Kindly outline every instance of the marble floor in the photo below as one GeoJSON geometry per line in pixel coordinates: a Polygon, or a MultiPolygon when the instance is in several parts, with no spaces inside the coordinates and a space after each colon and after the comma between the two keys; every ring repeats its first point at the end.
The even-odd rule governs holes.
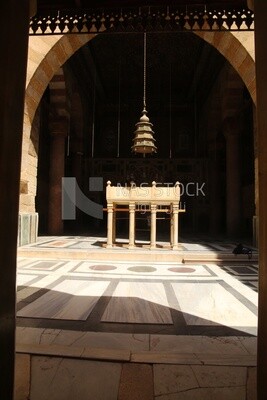
{"type": "MultiPolygon", "coordinates": [[[[50,249],[95,249],[105,249],[106,241],[106,237],[100,236],[69,236],[53,237],[49,236],[47,237],[43,236],[38,238],[37,242],[23,247],[29,248],[50,249]]],[[[181,237],[179,239],[179,251],[202,252],[206,252],[211,251],[218,252],[231,252],[237,245],[238,241],[228,241],[210,238],[203,238],[190,236],[190,239],[181,237]]],[[[162,250],[169,251],[169,239],[165,235],[157,240],[157,249],[162,250]]],[[[139,250],[141,249],[146,250],[149,246],[148,238],[144,235],[144,239],[136,240],[136,246],[139,250]]],[[[116,245],[113,250],[127,248],[128,240],[120,236],[116,241],[116,245]]],[[[244,242],[243,244],[251,248],[253,253],[257,253],[257,249],[248,243],[244,242]]]]}
{"type": "Polygon", "coordinates": [[[100,361],[86,358],[71,358],[56,356],[49,356],[34,354],[17,354],[16,361],[16,373],[15,400],[71,400],[75,399],[84,400],[211,400],[256,400],[256,367],[249,362],[247,366],[243,360],[240,364],[226,365],[210,365],[205,359],[202,364],[189,360],[180,364],[169,363],[163,358],[147,362],[130,362],[123,359],[110,361],[104,360],[100,361]]]}
{"type": "MultiPolygon", "coordinates": [[[[258,265],[252,262],[229,264],[208,264],[198,263],[187,265],[177,262],[149,262],[135,261],[113,261],[110,254],[104,262],[87,259],[81,260],[58,259],[45,258],[45,252],[43,258],[19,257],[17,281],[17,325],[21,327],[32,327],[99,332],[140,333],[172,335],[240,336],[249,335],[255,336],[257,331],[257,277],[258,265]]],[[[52,248],[91,248],[102,239],[100,238],[61,237],[63,238],[44,238],[31,247],[42,247],[48,251],[52,248]]],[[[180,244],[189,252],[199,252],[217,248],[217,252],[232,251],[236,243],[199,241],[197,244],[192,241],[180,244]]]]}
{"type": "Polygon", "coordinates": [[[128,253],[124,240],[120,240],[118,247],[109,252],[104,248],[105,237],[41,237],[36,244],[24,246],[18,258],[17,295],[16,366],[15,400],[117,400],[256,400],[256,394],[258,270],[256,248],[251,261],[246,257],[232,257],[232,251],[236,243],[222,241],[198,240],[182,240],[180,250],[191,263],[183,263],[176,252],[173,257],[167,257],[170,252],[164,242],[158,242],[157,251],[151,252],[143,241],[139,247],[140,253],[152,255],[148,257],[128,253]],[[205,254],[219,256],[220,262],[208,262],[205,254]]]}

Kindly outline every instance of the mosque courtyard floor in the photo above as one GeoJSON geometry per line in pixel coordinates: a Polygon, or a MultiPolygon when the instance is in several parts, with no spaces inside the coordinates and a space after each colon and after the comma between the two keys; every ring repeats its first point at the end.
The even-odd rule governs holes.
{"type": "Polygon", "coordinates": [[[234,256],[232,251],[236,243],[222,241],[194,240],[187,241],[182,239],[178,251],[169,250],[167,243],[159,242],[156,250],[149,250],[147,242],[140,242],[136,250],[127,250],[125,241],[121,239],[113,250],[105,249],[105,239],[101,237],[41,237],[37,243],[19,248],[18,253],[17,298],[17,360],[29,366],[30,400],[55,399],[96,399],[107,400],[158,399],[162,400],[213,399],[255,399],[256,372],[257,297],[258,277],[257,252],[255,248],[251,259],[244,255],[234,256]],[[80,388],[79,397],[75,395],[76,386],[80,388]],[[90,371],[95,371],[93,380],[90,371]],[[81,365],[88,367],[85,372],[81,365]],[[40,385],[44,388],[39,392],[40,385]]]}

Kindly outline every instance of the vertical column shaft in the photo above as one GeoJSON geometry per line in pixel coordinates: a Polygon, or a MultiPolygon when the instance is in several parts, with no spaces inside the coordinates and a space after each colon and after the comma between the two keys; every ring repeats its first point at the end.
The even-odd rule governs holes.
{"type": "Polygon", "coordinates": [[[135,203],[130,203],[129,206],[129,248],[134,248],[135,246],[135,203]]]}
{"type": "Polygon", "coordinates": [[[107,206],[107,248],[111,248],[113,244],[113,233],[114,235],[113,228],[113,205],[112,203],[108,203],[107,206]]]}
{"type": "Polygon", "coordinates": [[[179,205],[175,204],[173,204],[173,239],[173,250],[178,249],[178,221],[179,209],[179,205]]]}
{"type": "Polygon", "coordinates": [[[216,140],[209,143],[209,171],[208,173],[210,185],[209,191],[210,201],[211,206],[209,212],[209,232],[211,235],[218,234],[222,229],[222,223],[224,216],[222,204],[221,195],[222,188],[220,176],[221,172],[219,166],[219,162],[217,159],[217,145],[216,140]]]}
{"type": "Polygon", "coordinates": [[[151,228],[150,235],[150,248],[152,249],[156,248],[156,222],[157,210],[157,206],[153,204],[151,206],[151,225],[150,230],[151,228]]]}
{"type": "Polygon", "coordinates": [[[254,0],[255,18],[255,45],[256,67],[257,101],[258,148],[258,165],[259,201],[258,205],[259,213],[259,298],[258,302],[259,306],[258,321],[258,369],[257,373],[258,385],[258,400],[265,400],[267,391],[267,343],[266,339],[267,335],[267,252],[266,248],[267,238],[267,209],[266,205],[267,197],[267,115],[266,111],[267,97],[267,54],[266,47],[267,27],[266,23],[267,19],[267,2],[260,0],[254,0]]]}
{"type": "Polygon", "coordinates": [[[54,122],[50,124],[51,143],[50,150],[50,162],[49,185],[49,213],[48,224],[49,234],[54,235],[59,235],[63,233],[62,206],[62,177],[64,177],[65,167],[65,141],[68,131],[68,120],[62,118],[62,120],[54,122]]]}
{"type": "Polygon", "coordinates": [[[173,244],[173,236],[174,238],[173,231],[173,214],[171,210],[170,217],[170,244],[172,248],[173,244]]]}
{"type": "Polygon", "coordinates": [[[226,123],[225,138],[226,136],[226,218],[227,234],[230,236],[235,236],[241,233],[240,232],[241,206],[241,192],[240,171],[239,148],[239,136],[238,131],[239,127],[237,121],[231,121],[231,120],[226,123]]]}
{"type": "Polygon", "coordinates": [[[114,244],[116,241],[116,212],[114,209],[113,214],[113,219],[112,234],[112,243],[114,244]]]}
{"type": "Polygon", "coordinates": [[[30,11],[30,1],[26,0],[17,1],[9,0],[0,4],[0,49],[1,53],[0,64],[1,83],[0,88],[0,190],[0,219],[1,223],[0,232],[0,250],[1,268],[0,293],[0,399],[13,400],[14,370],[15,344],[16,285],[16,265],[19,193],[23,121],[27,60],[28,38],[30,11]]]}

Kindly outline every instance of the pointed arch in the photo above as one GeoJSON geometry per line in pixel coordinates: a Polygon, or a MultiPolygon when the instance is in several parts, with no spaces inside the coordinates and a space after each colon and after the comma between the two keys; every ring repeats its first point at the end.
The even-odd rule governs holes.
{"type": "MultiPolygon", "coordinates": [[[[64,63],[78,50],[96,36],[95,34],[66,34],[61,36],[46,36],[30,37],[26,91],[25,96],[25,107],[22,158],[21,180],[26,182],[31,179],[31,190],[29,195],[35,197],[36,191],[36,174],[28,174],[29,162],[30,132],[36,110],[47,86],[55,74],[64,63]]],[[[255,104],[256,100],[255,63],[253,57],[254,48],[253,45],[253,32],[240,32],[234,33],[227,31],[224,32],[218,31],[194,32],[200,37],[214,47],[225,57],[238,73],[244,82],[255,104]]],[[[35,211],[34,201],[31,201],[32,212],[35,211]]],[[[23,204],[22,202],[19,209],[23,210],[23,204]]]]}

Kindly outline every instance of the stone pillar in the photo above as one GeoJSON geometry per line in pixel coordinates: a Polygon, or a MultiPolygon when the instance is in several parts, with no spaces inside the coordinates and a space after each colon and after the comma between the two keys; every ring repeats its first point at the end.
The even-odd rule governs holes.
{"type": "Polygon", "coordinates": [[[256,107],[257,106],[253,105],[253,125],[254,147],[254,165],[255,187],[255,214],[253,217],[253,245],[258,248],[258,242],[259,234],[258,230],[259,218],[259,192],[258,171],[258,143],[257,116],[257,112],[256,107]]]}
{"type": "Polygon", "coordinates": [[[113,217],[114,219],[113,212],[113,203],[108,203],[107,206],[107,248],[111,248],[113,245],[113,237],[114,233],[113,228],[113,217]]]}
{"type": "Polygon", "coordinates": [[[115,244],[116,242],[116,212],[114,209],[113,214],[113,219],[112,234],[112,243],[115,244]]]}
{"type": "Polygon", "coordinates": [[[209,232],[211,235],[218,234],[222,229],[223,210],[222,209],[222,200],[221,191],[225,189],[222,187],[220,177],[221,172],[218,166],[217,154],[216,141],[214,141],[209,143],[209,166],[208,170],[209,186],[209,196],[210,200],[209,215],[209,232]]]}
{"type": "Polygon", "coordinates": [[[173,250],[177,250],[178,248],[178,223],[179,209],[179,205],[177,204],[173,204],[172,210],[173,214],[173,244],[172,246],[173,250]]]}
{"type": "Polygon", "coordinates": [[[157,209],[157,205],[152,204],[151,207],[151,219],[150,236],[150,249],[155,249],[156,247],[156,223],[157,209]]]}
{"type": "Polygon", "coordinates": [[[216,161],[212,160],[209,163],[210,169],[209,167],[210,190],[210,207],[209,212],[210,210],[209,221],[209,233],[213,235],[219,233],[221,228],[221,207],[219,195],[219,187],[221,184],[219,180],[218,181],[219,176],[219,172],[218,170],[216,161]]]}
{"type": "Polygon", "coordinates": [[[65,142],[68,131],[68,120],[64,117],[51,122],[49,127],[50,129],[51,140],[50,151],[50,163],[49,186],[49,208],[48,229],[50,235],[61,235],[63,232],[62,207],[62,177],[64,177],[65,169],[65,142]]]}
{"type": "MultiPolygon", "coordinates": [[[[71,165],[71,176],[76,178],[76,181],[80,189],[83,191],[82,170],[83,158],[82,139],[75,137],[68,143],[71,144],[71,148],[69,148],[69,157],[71,165]]],[[[85,221],[84,214],[79,208],[76,208],[76,220],[71,223],[76,232],[84,232],[84,225],[85,221]]],[[[97,218],[94,223],[98,222],[97,218]]]]}
{"type": "Polygon", "coordinates": [[[173,246],[173,236],[174,238],[173,233],[173,214],[171,210],[170,215],[170,244],[172,248],[173,246]]]}
{"type": "Polygon", "coordinates": [[[135,203],[130,203],[129,206],[129,247],[130,249],[135,247],[135,203]]]}
{"type": "Polygon", "coordinates": [[[259,306],[258,319],[258,358],[257,362],[258,366],[257,376],[258,382],[258,400],[265,400],[267,391],[267,294],[267,209],[266,205],[267,199],[267,114],[266,110],[267,98],[267,53],[266,48],[267,26],[267,2],[260,0],[254,0],[255,20],[255,50],[256,62],[257,106],[258,148],[258,167],[259,201],[258,205],[259,209],[259,298],[258,302],[259,306]]]}
{"type": "Polygon", "coordinates": [[[229,117],[224,121],[223,126],[224,133],[226,140],[226,223],[227,235],[231,237],[237,236],[240,234],[241,224],[241,193],[240,170],[239,145],[239,134],[240,128],[238,119],[229,117]]]}
{"type": "Polygon", "coordinates": [[[0,22],[0,73],[1,77],[0,94],[0,201],[0,250],[1,268],[0,293],[0,399],[13,400],[14,370],[15,344],[16,287],[16,265],[19,199],[21,156],[25,88],[26,82],[27,55],[30,8],[30,1],[25,0],[21,1],[11,0],[1,3],[0,22]]]}

